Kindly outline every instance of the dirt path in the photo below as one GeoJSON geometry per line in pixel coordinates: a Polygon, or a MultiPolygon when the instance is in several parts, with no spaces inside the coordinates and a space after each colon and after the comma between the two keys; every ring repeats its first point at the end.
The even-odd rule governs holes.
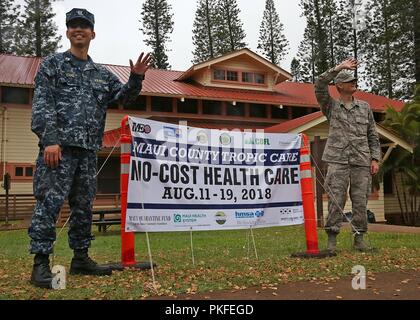
{"type": "Polygon", "coordinates": [[[334,282],[325,283],[307,282],[293,282],[279,285],[276,287],[253,287],[242,290],[237,290],[213,292],[191,295],[180,295],[176,297],[153,297],[148,299],[159,300],[223,300],[420,300],[420,268],[416,271],[407,271],[387,273],[379,273],[366,277],[366,290],[354,290],[351,285],[352,277],[340,279],[334,282]]]}

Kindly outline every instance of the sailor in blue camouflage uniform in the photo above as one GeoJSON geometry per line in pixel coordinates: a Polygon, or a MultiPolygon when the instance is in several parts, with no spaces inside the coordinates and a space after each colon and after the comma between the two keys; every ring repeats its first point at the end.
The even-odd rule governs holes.
{"type": "Polygon", "coordinates": [[[111,104],[125,104],[133,102],[138,97],[146,70],[150,67],[151,55],[141,53],[135,65],[130,59],[131,72],[128,83],[123,85],[116,76],[104,67],[94,63],[88,55],[90,41],[95,38],[93,14],[84,9],[74,8],[66,14],[67,36],[71,45],[68,51],[52,55],[44,59],[36,76],[31,125],[32,131],[39,137],[39,152],[34,179],[34,194],[37,201],[28,232],[31,239],[30,246],[30,253],[35,255],[31,281],[36,287],[51,288],[52,275],[49,264],[49,256],[53,251],[53,244],[56,238],[55,226],[60,209],[67,197],[71,210],[69,225],[69,247],[74,250],[74,256],[71,263],[70,274],[109,275],[112,271],[108,268],[99,265],[89,257],[88,252],[91,241],[92,205],[96,192],[97,152],[101,147],[105,123],[107,106],[111,104]]]}
{"type": "Polygon", "coordinates": [[[354,249],[361,251],[371,250],[364,240],[364,235],[367,231],[367,204],[371,186],[372,175],[378,173],[381,154],[379,138],[376,129],[373,113],[367,102],[355,99],[353,95],[357,90],[357,80],[349,70],[355,70],[358,62],[354,59],[348,59],[319,76],[315,84],[315,92],[322,111],[329,123],[329,134],[322,160],[328,163],[328,170],[325,183],[325,189],[329,196],[328,213],[325,229],[328,235],[327,249],[332,252],[336,252],[336,238],[340,230],[349,184],[350,186],[350,197],[352,201],[352,223],[356,230],[354,237],[354,249]],[[339,100],[334,100],[330,95],[328,89],[328,83],[335,78],[336,88],[340,95],[339,100]]]}

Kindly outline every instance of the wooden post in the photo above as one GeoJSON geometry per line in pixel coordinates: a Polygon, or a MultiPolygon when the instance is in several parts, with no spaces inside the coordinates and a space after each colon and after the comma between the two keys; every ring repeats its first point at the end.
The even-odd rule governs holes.
{"type": "Polygon", "coordinates": [[[314,161],[317,163],[314,165],[316,173],[315,175],[316,179],[316,197],[317,219],[317,226],[321,228],[324,226],[323,209],[323,201],[322,197],[323,191],[323,179],[321,174],[318,169],[318,168],[322,170],[322,156],[321,154],[322,150],[321,141],[319,136],[315,136],[312,149],[314,161]]]}

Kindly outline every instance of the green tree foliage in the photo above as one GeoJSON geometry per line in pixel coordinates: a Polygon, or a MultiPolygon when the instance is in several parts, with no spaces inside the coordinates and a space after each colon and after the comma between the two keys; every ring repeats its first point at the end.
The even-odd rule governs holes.
{"type": "Polygon", "coordinates": [[[260,32],[258,44],[258,49],[262,52],[264,56],[274,64],[279,65],[281,61],[287,53],[289,44],[286,38],[283,33],[283,25],[280,21],[279,16],[275,9],[274,0],[266,0],[265,9],[263,15],[263,19],[260,26],[260,32]]]}
{"type": "Polygon", "coordinates": [[[61,39],[61,35],[57,35],[58,28],[53,19],[56,14],[53,12],[51,0],[25,0],[24,11],[22,18],[16,31],[16,53],[22,55],[46,56],[56,52],[60,48],[59,43],[61,39]]]}
{"type": "Polygon", "coordinates": [[[216,0],[199,0],[193,25],[193,43],[194,47],[193,56],[193,63],[198,63],[213,58],[217,54],[215,46],[215,43],[217,35],[217,29],[218,25],[215,17],[217,17],[216,12],[216,0]]]}
{"type": "Polygon", "coordinates": [[[319,0],[301,0],[300,5],[302,9],[302,15],[306,17],[307,23],[304,33],[303,39],[299,46],[297,58],[302,66],[302,80],[306,82],[314,82],[316,76],[320,74],[329,68],[330,64],[328,60],[329,56],[328,45],[328,20],[326,14],[329,12],[327,7],[328,1],[326,2],[319,0]]]}
{"type": "Polygon", "coordinates": [[[293,76],[293,81],[296,82],[300,82],[302,81],[301,66],[299,60],[296,59],[296,58],[293,58],[292,62],[291,60],[291,73],[293,76]]]}
{"type": "Polygon", "coordinates": [[[414,87],[415,71],[415,59],[414,38],[415,22],[414,24],[415,8],[415,3],[411,0],[369,0],[367,7],[367,27],[362,34],[363,43],[362,44],[363,58],[368,76],[366,80],[368,85],[374,93],[387,96],[391,98],[408,98],[412,95],[414,87]]]}
{"type": "Polygon", "coordinates": [[[246,36],[243,28],[242,23],[239,17],[240,11],[236,0],[218,0],[217,5],[217,10],[215,18],[217,22],[219,22],[217,35],[216,39],[215,50],[217,53],[217,55],[226,53],[234,51],[246,47],[246,44],[244,40],[246,36]]]}
{"type": "Polygon", "coordinates": [[[414,100],[406,104],[399,113],[394,108],[390,107],[386,110],[386,117],[383,124],[396,132],[413,146],[414,152],[412,153],[398,147],[393,151],[388,159],[383,164],[380,173],[381,176],[388,172],[392,174],[396,192],[404,221],[408,225],[420,225],[420,152],[420,86],[418,84],[414,100]]]}
{"type": "Polygon", "coordinates": [[[15,6],[12,0],[1,0],[0,3],[0,53],[5,54],[3,53],[10,54],[15,53],[16,49],[14,39],[14,33],[16,29],[19,15],[19,11],[20,6],[15,6]]]}
{"type": "Polygon", "coordinates": [[[301,81],[306,82],[314,83],[316,74],[315,67],[316,55],[318,48],[316,44],[316,40],[314,34],[314,30],[315,28],[313,20],[308,20],[307,26],[305,28],[304,32],[303,39],[299,45],[297,57],[296,59],[299,63],[301,67],[301,81]]]}
{"type": "Polygon", "coordinates": [[[170,64],[168,63],[167,48],[167,44],[170,40],[170,35],[173,31],[173,15],[171,12],[171,5],[165,0],[147,0],[143,3],[142,12],[141,12],[143,27],[139,29],[145,34],[146,38],[144,41],[146,45],[151,46],[153,53],[153,60],[152,65],[154,68],[165,69],[170,69],[170,64]]]}

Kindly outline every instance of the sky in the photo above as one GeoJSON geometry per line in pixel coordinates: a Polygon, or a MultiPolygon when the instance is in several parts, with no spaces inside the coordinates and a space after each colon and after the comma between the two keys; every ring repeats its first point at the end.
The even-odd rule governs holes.
{"type": "MultiPolygon", "coordinates": [[[[66,28],[65,23],[65,13],[74,8],[85,8],[95,15],[95,26],[96,38],[91,42],[89,54],[95,62],[120,65],[129,65],[129,59],[135,60],[142,51],[148,52],[152,50],[143,43],[144,37],[139,29],[141,25],[140,21],[143,0],[59,0],[52,5],[56,15],[55,19],[59,34],[63,36],[61,43],[61,52],[69,48],[69,43],[65,35],[66,28]]],[[[184,71],[193,65],[191,61],[193,57],[192,31],[197,2],[196,0],[167,0],[172,7],[174,29],[167,47],[171,50],[167,53],[172,70],[184,71]]],[[[290,72],[290,64],[298,49],[299,44],[302,39],[305,26],[305,18],[300,16],[301,11],[298,5],[299,0],[274,0],[277,11],[284,26],[284,33],[289,42],[289,52],[279,66],[290,72]]],[[[257,49],[259,30],[265,6],[265,0],[237,0],[240,10],[240,16],[246,35],[247,47],[253,51],[261,54],[257,49]]]]}

